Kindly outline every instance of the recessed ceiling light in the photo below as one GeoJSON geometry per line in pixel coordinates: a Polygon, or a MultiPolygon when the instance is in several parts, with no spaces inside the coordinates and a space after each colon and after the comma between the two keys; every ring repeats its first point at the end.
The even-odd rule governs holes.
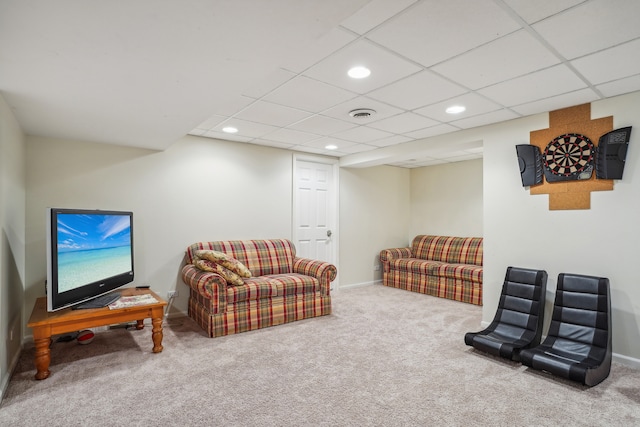
{"type": "Polygon", "coordinates": [[[360,79],[368,77],[371,73],[371,71],[367,68],[363,66],[358,66],[351,68],[348,72],[349,76],[355,79],[360,79]]]}
{"type": "Polygon", "coordinates": [[[222,129],[223,132],[228,133],[237,133],[238,131],[238,129],[234,127],[230,126],[227,126],[222,129]]]}
{"type": "Polygon", "coordinates": [[[331,144],[326,146],[325,145],[325,149],[330,150],[335,150],[339,147],[336,145],[331,144]]]}
{"type": "Polygon", "coordinates": [[[448,107],[445,111],[449,114],[458,114],[464,112],[466,109],[466,107],[458,105],[448,107]]]}

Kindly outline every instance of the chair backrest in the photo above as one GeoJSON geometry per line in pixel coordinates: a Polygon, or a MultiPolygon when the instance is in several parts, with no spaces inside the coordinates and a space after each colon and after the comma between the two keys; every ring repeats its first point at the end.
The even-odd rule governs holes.
{"type": "Polygon", "coordinates": [[[191,245],[187,248],[187,262],[192,264],[195,251],[200,250],[213,250],[226,253],[244,264],[251,272],[255,276],[291,273],[293,266],[293,262],[296,255],[296,249],[292,242],[286,239],[271,239],[267,240],[251,240],[239,241],[240,240],[224,241],[198,242],[191,245]]]}
{"type": "Polygon", "coordinates": [[[610,288],[609,279],[600,277],[561,273],[559,274],[551,323],[545,343],[550,344],[556,353],[563,354],[574,360],[583,360],[589,358],[595,360],[603,360],[610,355],[612,346],[610,288]]]}
{"type": "Polygon", "coordinates": [[[523,348],[531,347],[539,344],[542,334],[546,289],[548,275],[546,271],[513,267],[508,266],[498,307],[492,324],[495,331],[507,336],[524,340],[530,343],[523,348]]]}
{"type": "Polygon", "coordinates": [[[417,258],[437,261],[449,263],[483,265],[483,238],[477,237],[457,237],[445,236],[419,235],[413,238],[411,248],[413,257],[417,258]]]}

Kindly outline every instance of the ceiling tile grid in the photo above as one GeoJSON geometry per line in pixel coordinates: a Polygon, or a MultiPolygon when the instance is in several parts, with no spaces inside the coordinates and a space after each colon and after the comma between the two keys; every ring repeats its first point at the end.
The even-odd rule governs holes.
{"type": "Polygon", "coordinates": [[[0,91],[26,133],[159,149],[164,149],[187,133],[198,137],[222,139],[347,158],[344,163],[369,165],[375,162],[414,167],[483,156],[482,152],[468,153],[447,146],[411,153],[419,140],[640,90],[640,0],[328,0],[304,3],[296,0],[225,2],[222,6],[194,0],[158,4],[152,0],[140,0],[124,12],[107,4],[88,3],[84,8],[72,8],[73,0],[60,0],[55,8],[46,0],[7,3],[0,18],[0,91]],[[372,72],[367,78],[353,79],[346,74],[351,66],[366,66],[372,72]],[[445,112],[453,104],[467,108],[456,115],[445,112]],[[234,134],[223,131],[229,126],[238,129],[234,134]],[[367,152],[381,150],[366,159],[367,152]]]}
{"type": "MultiPolygon", "coordinates": [[[[620,0],[549,0],[533,2],[525,0],[491,0],[465,1],[409,0],[397,1],[373,0],[322,38],[295,62],[272,73],[262,82],[257,82],[242,95],[254,100],[231,116],[281,129],[263,133],[237,132],[240,137],[254,136],[254,143],[284,142],[294,144],[291,149],[341,157],[566,107],[640,89],[640,28],[631,22],[640,14],[640,2],[620,0]],[[372,72],[368,78],[358,80],[347,77],[347,69],[357,65],[367,66],[372,72]],[[350,112],[359,109],[374,110],[369,117],[351,117],[350,112]],[[456,115],[444,111],[451,105],[463,105],[467,110],[456,115]],[[590,31],[575,31],[585,24],[590,31]],[[618,26],[630,27],[618,32],[618,26]]],[[[482,152],[448,152],[439,148],[432,157],[391,162],[394,166],[415,167],[482,157],[482,152]]],[[[195,129],[191,134],[208,136],[207,130],[228,124],[217,114],[195,129]]]]}

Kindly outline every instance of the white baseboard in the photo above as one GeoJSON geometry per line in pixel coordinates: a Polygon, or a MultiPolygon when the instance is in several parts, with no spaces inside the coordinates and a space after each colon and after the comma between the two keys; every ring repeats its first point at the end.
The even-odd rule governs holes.
{"type": "MultiPolygon", "coordinates": [[[[14,371],[17,366],[22,351],[17,351],[14,355],[11,361],[5,374],[1,380],[0,385],[0,402],[2,402],[8,387],[11,378],[14,371]]],[[[21,344],[21,348],[23,347],[21,344]]]]}
{"type": "Polygon", "coordinates": [[[616,362],[622,365],[636,369],[640,369],[640,359],[634,358],[616,353],[612,353],[612,358],[613,362],[616,362]]]}
{"type": "Polygon", "coordinates": [[[342,284],[336,289],[338,290],[342,290],[367,286],[374,285],[380,285],[382,284],[382,280],[376,280],[374,281],[364,282],[351,284],[343,285],[342,284]]]}

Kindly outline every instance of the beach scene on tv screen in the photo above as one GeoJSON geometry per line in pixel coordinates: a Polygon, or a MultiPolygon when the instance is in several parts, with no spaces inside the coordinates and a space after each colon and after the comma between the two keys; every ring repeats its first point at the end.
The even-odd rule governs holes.
{"type": "Polygon", "coordinates": [[[81,286],[132,271],[131,242],[131,224],[129,215],[113,215],[59,214],[57,220],[58,292],[65,292],[81,286]]]}

